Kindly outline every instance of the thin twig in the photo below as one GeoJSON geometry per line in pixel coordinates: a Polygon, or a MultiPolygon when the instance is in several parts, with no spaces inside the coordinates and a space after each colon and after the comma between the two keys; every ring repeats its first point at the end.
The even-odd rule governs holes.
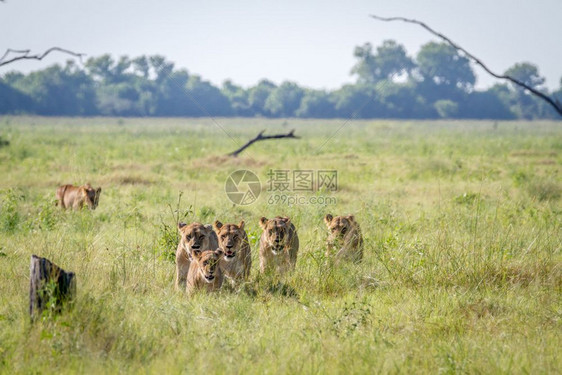
{"type": "Polygon", "coordinates": [[[69,50],[58,47],[52,47],[47,50],[41,54],[30,55],[31,50],[21,50],[7,49],[3,56],[0,59],[0,67],[20,60],[41,60],[51,53],[56,51],[70,55],[78,58],[82,63],[82,58],[86,54],[74,52],[69,50]],[[19,54],[21,55],[6,59],[10,54],[19,54]]]}
{"type": "Polygon", "coordinates": [[[426,24],[418,20],[401,17],[382,17],[375,15],[371,15],[371,17],[377,20],[388,22],[395,21],[403,21],[403,22],[416,24],[422,27],[434,35],[440,38],[457,50],[461,52],[475,63],[480,66],[488,73],[494,77],[500,79],[507,80],[515,84],[524,88],[547,102],[555,109],[558,114],[562,116],[562,104],[557,100],[552,98],[547,95],[508,75],[501,75],[493,72],[480,60],[447,37],[431,28],[426,24]]]}

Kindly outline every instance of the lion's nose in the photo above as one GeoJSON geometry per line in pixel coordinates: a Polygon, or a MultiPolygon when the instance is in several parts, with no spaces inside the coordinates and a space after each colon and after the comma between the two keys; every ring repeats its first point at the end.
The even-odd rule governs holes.
{"type": "Polygon", "coordinates": [[[200,247],[200,245],[198,244],[193,244],[192,247],[194,249],[199,249],[200,247]]]}
{"type": "Polygon", "coordinates": [[[233,244],[227,244],[226,247],[227,249],[231,249],[233,246],[233,244]]]}

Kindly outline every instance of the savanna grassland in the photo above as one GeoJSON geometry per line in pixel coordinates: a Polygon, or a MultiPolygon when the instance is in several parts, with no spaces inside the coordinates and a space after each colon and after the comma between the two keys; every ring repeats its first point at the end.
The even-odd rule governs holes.
{"type": "Polygon", "coordinates": [[[399,373],[556,373],[562,370],[562,124],[558,122],[431,122],[233,119],[149,119],[0,117],[0,136],[11,143],[0,149],[0,373],[11,373],[399,373]],[[216,218],[228,223],[245,219],[254,259],[250,282],[238,289],[227,288],[215,295],[197,295],[191,299],[174,290],[176,221],[212,223],[216,218]],[[224,194],[226,176],[238,169],[250,169],[260,177],[265,188],[269,169],[298,170],[337,169],[339,189],[299,195],[336,198],[336,204],[269,204],[266,190],[254,205],[234,206],[224,194]],[[78,276],[75,305],[57,317],[48,311],[33,325],[28,316],[29,261],[31,253],[46,257],[78,276]],[[302,242],[295,273],[281,278],[258,277],[257,242],[260,216],[290,215],[302,242]],[[325,214],[355,214],[365,237],[365,258],[361,264],[334,264],[324,257],[326,229],[322,219],[325,214]],[[89,182],[103,189],[97,211],[62,212],[54,205],[55,189],[59,184],[89,182]],[[265,128],[269,134],[294,129],[302,139],[258,142],[236,159],[223,157],[265,128]]]}

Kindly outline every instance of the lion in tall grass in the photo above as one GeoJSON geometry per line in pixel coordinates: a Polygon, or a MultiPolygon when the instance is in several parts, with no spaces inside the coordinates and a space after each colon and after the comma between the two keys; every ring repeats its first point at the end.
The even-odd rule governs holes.
{"type": "Polygon", "coordinates": [[[221,265],[221,260],[224,254],[219,248],[215,250],[207,250],[203,251],[199,250],[193,250],[192,255],[193,259],[190,264],[189,271],[186,283],[186,292],[190,295],[199,290],[210,292],[216,291],[220,289],[222,285],[224,277],[221,265]]]}
{"type": "Polygon", "coordinates": [[[278,217],[270,219],[262,217],[259,222],[263,232],[260,238],[259,246],[260,268],[260,272],[263,273],[270,270],[282,274],[295,268],[299,246],[299,239],[295,227],[288,217],[278,217]]]}
{"type": "Polygon", "coordinates": [[[95,189],[88,183],[81,186],[76,186],[68,184],[58,187],[56,191],[57,205],[61,206],[63,209],[70,208],[77,210],[82,208],[86,204],[90,209],[95,210],[98,205],[101,192],[101,186],[95,189]]]}
{"type": "Polygon", "coordinates": [[[180,235],[180,240],[176,252],[176,276],[175,285],[176,289],[185,288],[185,284],[193,257],[192,252],[218,248],[218,242],[216,234],[213,230],[211,225],[204,225],[200,223],[193,223],[188,225],[184,223],[179,223],[178,228],[180,235]]]}
{"type": "Polygon", "coordinates": [[[225,277],[235,284],[241,281],[247,280],[250,274],[251,264],[251,250],[247,234],[244,229],[245,221],[240,221],[239,225],[233,224],[223,224],[217,220],[214,224],[214,229],[218,237],[219,248],[225,253],[222,259],[222,267],[225,277]]]}
{"type": "Polygon", "coordinates": [[[361,261],[363,257],[363,240],[359,224],[358,224],[353,215],[341,216],[334,216],[330,214],[327,214],[324,219],[326,225],[329,231],[329,235],[327,241],[327,247],[326,256],[341,259],[351,260],[357,262],[361,261]]]}

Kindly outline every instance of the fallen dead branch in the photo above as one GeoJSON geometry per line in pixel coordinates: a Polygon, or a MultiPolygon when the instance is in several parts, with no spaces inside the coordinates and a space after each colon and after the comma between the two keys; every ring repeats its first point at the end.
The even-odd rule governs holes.
{"type": "Polygon", "coordinates": [[[290,133],[285,134],[281,134],[271,135],[264,136],[263,134],[266,130],[263,130],[254,138],[249,141],[244,145],[238,149],[228,154],[228,156],[232,156],[236,157],[243,151],[254,143],[260,141],[274,139],[279,139],[288,138],[299,139],[300,137],[294,135],[294,129],[289,132],[290,133]]]}

